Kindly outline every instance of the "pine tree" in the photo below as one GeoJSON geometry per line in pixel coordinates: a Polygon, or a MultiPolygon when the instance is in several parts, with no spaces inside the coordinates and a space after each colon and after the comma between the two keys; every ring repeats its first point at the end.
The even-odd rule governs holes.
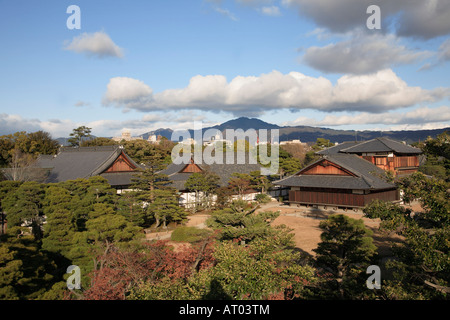
{"type": "Polygon", "coordinates": [[[185,186],[187,190],[195,192],[195,203],[193,207],[192,207],[194,212],[201,208],[211,208],[212,204],[212,196],[215,192],[215,191],[219,186],[220,177],[216,174],[208,171],[204,171],[197,173],[192,173],[186,181],[185,186]]]}
{"type": "Polygon", "coordinates": [[[233,173],[230,178],[228,182],[228,184],[229,188],[239,195],[240,199],[242,199],[243,194],[248,190],[250,189],[251,181],[251,177],[249,174],[233,173]]]}
{"type": "Polygon", "coordinates": [[[19,299],[28,300],[37,299],[53,285],[57,280],[56,276],[61,275],[57,270],[57,266],[52,257],[45,250],[40,250],[39,245],[34,236],[28,235],[21,235],[21,230],[24,227],[13,227],[8,230],[7,235],[3,237],[0,247],[0,299],[19,299]]]}
{"type": "Polygon", "coordinates": [[[66,257],[71,248],[74,232],[76,231],[75,218],[70,208],[71,198],[70,193],[64,188],[56,186],[51,186],[46,189],[45,196],[43,200],[44,212],[45,213],[47,222],[44,228],[44,237],[42,241],[42,248],[45,250],[61,254],[66,257]]]}
{"type": "Polygon", "coordinates": [[[260,171],[254,171],[250,173],[251,181],[251,187],[261,190],[261,193],[266,193],[270,186],[270,182],[266,175],[261,175],[260,171]]]}
{"type": "Polygon", "coordinates": [[[83,142],[83,138],[87,138],[91,137],[91,128],[89,128],[85,126],[81,126],[80,127],[73,129],[73,131],[74,132],[70,133],[71,138],[67,141],[73,146],[76,147],[80,147],[82,142],[83,142]]]}
{"type": "Polygon", "coordinates": [[[42,228],[43,220],[42,201],[44,194],[42,185],[36,182],[25,182],[18,187],[13,193],[9,193],[2,202],[3,208],[7,216],[9,226],[19,226],[23,224],[26,226],[31,228],[31,232],[38,241],[42,238],[42,228]]]}
{"type": "Polygon", "coordinates": [[[253,207],[245,201],[237,200],[238,201],[233,201],[229,208],[227,208],[213,212],[211,217],[207,222],[209,227],[220,230],[220,240],[240,240],[243,245],[250,242],[257,238],[263,238],[268,236],[277,234],[278,230],[270,226],[271,222],[278,217],[279,213],[270,211],[255,213],[257,207],[253,207]]]}
{"type": "Polygon", "coordinates": [[[137,201],[139,191],[128,191],[121,194],[118,200],[117,205],[117,212],[122,215],[130,222],[137,226],[143,227],[150,226],[152,218],[147,216],[147,211],[144,205],[141,201],[137,201]]]}
{"type": "Polygon", "coordinates": [[[148,167],[138,171],[139,172],[133,176],[136,177],[132,179],[132,184],[130,188],[137,191],[136,195],[139,200],[151,202],[155,199],[155,190],[163,189],[169,185],[170,181],[167,175],[159,173],[156,168],[152,167],[148,167]]]}
{"type": "Polygon", "coordinates": [[[156,196],[153,202],[149,204],[148,209],[152,214],[156,222],[156,228],[162,223],[163,228],[165,228],[169,222],[181,222],[186,219],[187,213],[179,204],[178,196],[175,190],[171,189],[167,189],[163,190],[157,190],[156,196]]]}
{"type": "MultiPolygon", "coordinates": [[[[362,219],[357,220],[341,214],[336,214],[328,217],[328,219],[321,222],[319,226],[323,231],[321,235],[322,242],[319,243],[317,249],[313,249],[317,254],[316,260],[319,267],[332,275],[330,281],[323,286],[328,289],[331,284],[332,292],[336,291],[340,298],[353,296],[352,291],[351,284],[359,275],[364,274],[370,261],[371,257],[375,255],[377,249],[373,242],[371,230],[365,227],[362,219]]],[[[359,281],[358,288],[364,288],[360,283],[365,281],[359,281]]]]}

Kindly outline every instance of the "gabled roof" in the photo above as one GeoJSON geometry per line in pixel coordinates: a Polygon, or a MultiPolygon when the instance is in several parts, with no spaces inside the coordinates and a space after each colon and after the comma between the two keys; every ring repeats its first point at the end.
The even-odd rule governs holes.
{"type": "Polygon", "coordinates": [[[330,154],[334,154],[338,153],[343,149],[345,149],[356,145],[362,142],[358,141],[345,141],[347,142],[343,142],[331,147],[321,150],[316,152],[316,154],[325,155],[330,154]]]}
{"type": "Polygon", "coordinates": [[[393,152],[401,154],[419,154],[423,152],[420,149],[412,147],[402,143],[385,137],[380,137],[382,138],[377,138],[367,141],[359,143],[356,145],[345,148],[340,150],[341,153],[361,153],[384,152],[393,152]]]}
{"type": "Polygon", "coordinates": [[[375,190],[388,189],[394,188],[396,186],[381,179],[384,175],[385,171],[379,168],[368,161],[361,158],[356,155],[345,154],[324,155],[321,159],[311,164],[293,175],[273,183],[277,185],[296,187],[328,188],[341,189],[375,190]],[[327,160],[351,172],[354,176],[333,175],[319,174],[321,175],[302,174],[302,172],[306,172],[308,169],[325,160],[327,160]]]}
{"type": "MultiPolygon", "coordinates": [[[[53,183],[80,178],[87,178],[102,174],[122,153],[133,166],[140,167],[137,163],[127,156],[119,146],[102,146],[99,147],[61,148],[59,153],[55,156],[39,156],[37,163],[38,167],[50,169],[50,173],[46,181],[48,183],[53,183]]],[[[111,177],[111,173],[107,176],[111,177]]]]}
{"type": "Polygon", "coordinates": [[[137,178],[134,176],[138,173],[136,172],[133,171],[129,172],[124,172],[104,173],[100,174],[100,176],[108,180],[108,183],[112,186],[128,186],[132,184],[134,182],[131,180],[137,178]]]}
{"type": "MultiPolygon", "coordinates": [[[[220,178],[220,186],[226,186],[230,178],[233,173],[246,173],[248,174],[253,171],[257,171],[261,170],[261,165],[257,163],[255,164],[248,160],[248,156],[244,161],[244,163],[238,163],[236,156],[232,164],[227,164],[226,162],[225,151],[224,153],[224,157],[222,165],[218,163],[206,164],[203,158],[201,163],[195,163],[203,170],[211,172],[217,174],[220,178]]],[[[159,172],[162,174],[166,174],[172,182],[172,186],[180,190],[185,190],[184,184],[189,177],[192,173],[181,172],[186,165],[185,163],[179,164],[174,164],[172,163],[165,169],[159,172]]]]}

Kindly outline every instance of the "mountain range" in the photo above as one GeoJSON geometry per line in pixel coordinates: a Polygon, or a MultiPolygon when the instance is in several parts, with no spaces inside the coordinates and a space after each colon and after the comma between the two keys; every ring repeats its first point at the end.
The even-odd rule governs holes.
{"type": "MultiPolygon", "coordinates": [[[[381,131],[370,131],[340,130],[308,126],[280,126],[268,123],[256,118],[241,117],[236,119],[230,120],[219,125],[203,128],[203,132],[209,129],[219,129],[223,134],[226,129],[241,129],[245,131],[249,129],[253,129],[257,130],[264,129],[279,129],[279,141],[284,141],[297,139],[303,142],[314,142],[319,138],[325,138],[330,140],[331,142],[358,141],[368,140],[383,136],[396,140],[403,141],[407,143],[411,143],[424,140],[430,137],[434,138],[439,134],[450,129],[450,127],[440,129],[424,130],[381,131]]],[[[163,128],[145,133],[141,135],[146,140],[151,135],[161,135],[171,140],[173,130],[169,128],[163,128]]],[[[189,131],[191,137],[194,137],[194,130],[189,131]]]]}
{"type": "MultiPolygon", "coordinates": [[[[379,137],[386,137],[400,141],[404,141],[409,144],[414,142],[426,140],[429,137],[435,138],[440,133],[450,130],[450,127],[440,129],[424,130],[381,131],[371,131],[339,130],[326,128],[307,126],[280,126],[266,122],[256,118],[242,117],[230,120],[219,125],[202,128],[203,133],[209,129],[217,129],[224,133],[226,129],[241,129],[245,131],[252,129],[258,130],[263,129],[279,129],[279,141],[285,141],[297,139],[303,142],[314,142],[319,138],[323,138],[328,139],[332,142],[340,143],[346,141],[363,141],[373,139],[379,137]]],[[[139,135],[145,140],[152,135],[160,135],[171,140],[174,130],[167,128],[161,128],[139,135]]],[[[68,145],[67,138],[56,138],[62,145],[68,145]]],[[[188,130],[191,137],[194,138],[194,129],[188,130]]]]}

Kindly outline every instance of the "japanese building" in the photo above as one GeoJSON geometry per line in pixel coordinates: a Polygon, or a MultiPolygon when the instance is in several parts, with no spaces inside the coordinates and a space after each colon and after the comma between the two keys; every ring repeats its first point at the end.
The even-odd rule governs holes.
{"type": "Polygon", "coordinates": [[[394,184],[387,181],[386,176],[387,171],[392,172],[395,177],[416,172],[419,166],[419,157],[421,150],[387,138],[379,138],[363,142],[345,142],[315,153],[321,155],[321,159],[309,165],[293,175],[275,182],[276,185],[290,188],[288,200],[290,204],[320,205],[326,206],[352,208],[364,207],[374,199],[378,199],[386,201],[396,201],[400,200],[399,192],[394,184]]]}
{"type": "Polygon", "coordinates": [[[401,142],[386,138],[377,138],[363,142],[346,142],[330,148],[317,152],[317,154],[326,155],[339,153],[354,154],[370,162],[383,170],[390,171],[396,176],[412,173],[417,171],[419,164],[419,156],[422,152],[420,149],[409,146],[401,142]]]}
{"type": "Polygon", "coordinates": [[[116,189],[119,193],[123,190],[128,189],[132,182],[131,180],[136,170],[141,166],[131,159],[120,146],[100,146],[98,147],[85,147],[73,148],[71,147],[61,148],[58,154],[54,156],[50,155],[41,155],[38,159],[38,167],[46,169],[48,173],[45,183],[54,183],[81,178],[87,178],[95,176],[101,176],[108,180],[109,184],[116,189]]]}

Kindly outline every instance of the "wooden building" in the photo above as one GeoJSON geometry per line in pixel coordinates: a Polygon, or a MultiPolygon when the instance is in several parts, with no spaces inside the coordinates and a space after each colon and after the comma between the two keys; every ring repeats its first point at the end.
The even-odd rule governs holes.
{"type": "Polygon", "coordinates": [[[290,187],[288,203],[293,204],[320,205],[334,207],[354,208],[363,207],[369,203],[374,199],[379,199],[387,201],[395,201],[399,200],[399,192],[394,184],[388,183],[384,178],[385,171],[376,166],[370,162],[354,154],[336,154],[325,155],[317,161],[304,168],[295,174],[284,179],[274,182],[274,184],[284,187],[290,187]]]}
{"type": "Polygon", "coordinates": [[[338,153],[353,154],[357,155],[370,162],[380,168],[387,171],[391,171],[395,176],[399,176],[412,173],[417,171],[419,166],[419,156],[422,152],[420,149],[412,147],[400,142],[384,137],[362,142],[350,142],[342,143],[336,146],[317,152],[317,154],[326,155],[334,154],[338,153]]]}
{"type": "MultiPolygon", "coordinates": [[[[177,164],[172,163],[164,170],[160,171],[161,174],[166,174],[171,182],[170,186],[175,188],[179,191],[180,195],[179,201],[181,206],[189,207],[196,201],[195,196],[195,192],[192,192],[186,189],[185,184],[189,177],[194,173],[198,173],[206,171],[217,174],[219,177],[219,187],[227,186],[230,179],[233,173],[244,173],[249,174],[254,171],[259,171],[262,165],[249,161],[248,154],[242,162],[237,161],[236,154],[233,163],[229,164],[226,163],[225,152],[223,162],[224,163],[216,163],[206,164],[204,161],[197,163],[191,158],[190,162],[186,164],[185,163],[177,164]]],[[[257,192],[254,190],[249,190],[243,197],[244,200],[253,200],[257,192]]]]}
{"type": "Polygon", "coordinates": [[[54,183],[81,178],[87,178],[95,176],[101,176],[108,180],[109,184],[116,189],[119,193],[128,188],[131,184],[131,180],[136,170],[141,166],[132,160],[124,151],[120,146],[103,146],[99,147],[85,147],[73,148],[71,147],[61,148],[58,154],[54,156],[40,156],[38,159],[38,167],[47,169],[48,173],[45,183],[54,183]]]}

